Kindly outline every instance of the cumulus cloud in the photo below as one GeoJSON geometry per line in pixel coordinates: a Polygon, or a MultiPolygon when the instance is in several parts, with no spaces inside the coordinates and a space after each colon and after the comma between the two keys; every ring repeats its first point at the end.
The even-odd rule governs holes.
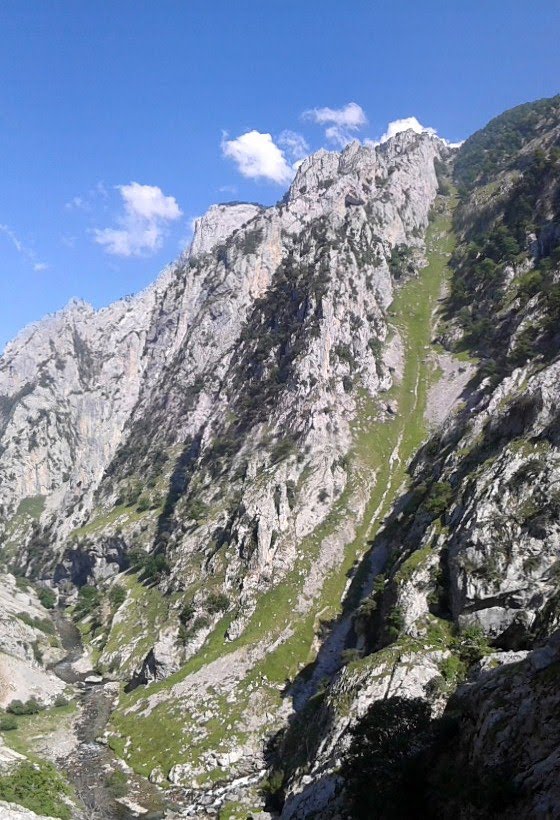
{"type": "Polygon", "coordinates": [[[412,116],[411,117],[403,118],[395,120],[389,123],[385,132],[378,142],[383,143],[393,137],[398,133],[408,130],[412,130],[416,133],[427,133],[432,135],[436,135],[436,130],[430,127],[426,127],[421,124],[416,117],[412,116]]]}
{"type": "Polygon", "coordinates": [[[269,133],[262,133],[256,130],[252,130],[243,134],[235,139],[229,140],[224,132],[221,144],[222,152],[224,156],[234,161],[240,173],[247,178],[269,180],[279,184],[285,184],[291,182],[293,175],[293,170],[287,161],[283,151],[275,143],[269,133]]]}
{"type": "Polygon", "coordinates": [[[356,138],[354,133],[367,124],[367,118],[361,106],[354,102],[351,102],[339,109],[334,109],[327,107],[311,109],[303,113],[303,118],[325,126],[325,135],[327,139],[339,147],[343,147],[356,138]]]}
{"type": "Polygon", "coordinates": [[[179,218],[182,212],[174,196],[166,196],[158,186],[143,185],[135,182],[126,185],[117,186],[122,198],[123,209],[117,220],[117,227],[94,230],[95,241],[104,247],[107,253],[124,257],[144,255],[157,251],[161,246],[168,224],[179,218]]]}
{"type": "MultiPolygon", "coordinates": [[[[375,145],[382,144],[399,133],[410,129],[416,133],[427,133],[438,137],[436,129],[422,125],[416,117],[412,116],[399,119],[389,122],[386,130],[379,140],[366,140],[366,144],[375,145]]],[[[460,147],[462,142],[453,143],[441,137],[438,138],[451,147],[460,147]]]]}
{"type": "Polygon", "coordinates": [[[309,153],[309,146],[303,136],[299,133],[287,129],[287,130],[282,131],[278,139],[279,144],[283,147],[285,151],[294,162],[300,163],[309,153]]]}
{"type": "Polygon", "coordinates": [[[4,224],[0,224],[0,231],[11,243],[18,253],[28,261],[33,266],[33,270],[40,272],[46,270],[49,266],[45,263],[38,260],[35,251],[25,245],[8,225],[4,224]]]}

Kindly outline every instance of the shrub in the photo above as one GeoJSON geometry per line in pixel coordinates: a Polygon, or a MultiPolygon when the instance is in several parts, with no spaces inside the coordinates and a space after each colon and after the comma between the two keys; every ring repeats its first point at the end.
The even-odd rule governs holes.
{"type": "Polygon", "coordinates": [[[12,715],[7,714],[0,716],[0,731],[11,731],[17,729],[18,724],[16,718],[12,715]]]}
{"type": "Polygon", "coordinates": [[[477,625],[471,625],[464,628],[455,640],[455,645],[460,659],[468,666],[477,662],[492,651],[485,634],[482,628],[477,625]]]}
{"type": "Polygon", "coordinates": [[[140,513],[147,510],[150,509],[151,504],[150,495],[142,493],[137,501],[137,509],[140,513]]]}
{"type": "Polygon", "coordinates": [[[54,623],[48,618],[40,618],[37,616],[31,616],[25,612],[17,613],[17,618],[32,628],[38,629],[49,635],[54,635],[55,631],[54,623]]]}
{"type": "Polygon", "coordinates": [[[113,609],[117,609],[123,604],[126,599],[127,595],[126,590],[121,586],[116,584],[111,587],[108,595],[109,601],[113,609]]]}
{"type": "Polygon", "coordinates": [[[360,659],[361,655],[360,651],[356,648],[350,648],[342,651],[341,656],[341,660],[344,665],[347,665],[360,659]]]}
{"type": "Polygon", "coordinates": [[[206,601],[206,609],[211,614],[227,610],[229,606],[229,599],[224,593],[211,592],[206,601]]]}
{"type": "Polygon", "coordinates": [[[396,641],[404,629],[405,625],[404,615],[399,607],[395,606],[391,611],[387,617],[388,635],[391,641],[396,641]]]}
{"type": "Polygon", "coordinates": [[[441,674],[446,683],[451,687],[455,688],[464,678],[466,671],[465,664],[461,659],[454,655],[450,655],[441,662],[440,667],[441,674]]]}
{"type": "Polygon", "coordinates": [[[41,704],[33,697],[31,697],[25,703],[18,699],[13,700],[6,708],[6,711],[14,715],[29,715],[36,714],[44,710],[45,706],[41,704]]]}
{"type": "Polygon", "coordinates": [[[0,776],[0,800],[16,803],[37,813],[66,820],[71,820],[71,810],[63,799],[71,793],[68,785],[58,773],[52,764],[44,762],[36,763],[25,761],[20,764],[15,771],[0,776]]]}
{"type": "Polygon", "coordinates": [[[197,522],[204,520],[208,516],[209,506],[199,498],[192,498],[187,504],[185,511],[185,516],[197,522]]]}
{"type": "Polygon", "coordinates": [[[79,589],[78,596],[78,600],[75,607],[75,614],[79,620],[80,619],[88,615],[99,606],[101,598],[98,589],[90,585],[84,585],[79,589]]]}
{"type": "Polygon", "coordinates": [[[425,507],[427,511],[434,519],[439,517],[446,512],[453,498],[453,489],[449,482],[444,481],[442,482],[437,482],[432,486],[430,494],[425,503],[425,507]]]}
{"type": "Polygon", "coordinates": [[[69,700],[62,694],[58,694],[55,699],[54,704],[55,708],[61,708],[66,706],[69,704],[69,700]]]}
{"type": "Polygon", "coordinates": [[[41,604],[47,609],[52,609],[55,607],[57,599],[54,591],[47,587],[41,587],[38,592],[38,597],[41,604]]]}
{"type": "Polygon", "coordinates": [[[518,294],[522,299],[526,300],[532,297],[542,289],[543,281],[543,276],[538,270],[532,270],[520,277],[517,282],[517,288],[518,294]]]}
{"type": "Polygon", "coordinates": [[[179,614],[179,621],[183,624],[185,624],[192,619],[196,611],[192,601],[185,604],[182,608],[179,614]]]}
{"type": "Polygon", "coordinates": [[[114,770],[109,776],[106,781],[107,788],[111,795],[116,799],[124,797],[127,793],[128,789],[128,779],[125,773],[120,770],[114,770]]]}
{"type": "Polygon", "coordinates": [[[170,573],[170,567],[164,555],[160,553],[153,555],[149,555],[144,562],[141,578],[144,581],[149,581],[158,582],[162,576],[170,573]]]}
{"type": "Polygon", "coordinates": [[[352,741],[342,763],[341,772],[349,799],[352,818],[372,820],[376,818],[420,816],[410,814],[415,802],[417,791],[422,788],[416,763],[420,753],[428,741],[431,724],[430,706],[422,699],[408,699],[393,697],[373,703],[364,716],[351,731],[352,741]]]}

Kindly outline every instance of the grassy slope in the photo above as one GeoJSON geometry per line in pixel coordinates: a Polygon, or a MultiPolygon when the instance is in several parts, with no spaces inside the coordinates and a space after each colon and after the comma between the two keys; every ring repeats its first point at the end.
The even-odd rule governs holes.
{"type": "MultiPolygon", "coordinates": [[[[406,479],[406,465],[426,436],[424,413],[428,388],[435,375],[427,357],[433,326],[433,316],[447,271],[446,263],[453,246],[450,214],[437,216],[430,226],[427,237],[429,263],[417,279],[409,281],[400,289],[392,306],[393,321],[402,336],[407,351],[403,380],[383,398],[398,402],[399,414],[387,421],[374,421],[377,411],[374,401],[362,397],[351,461],[352,465],[347,488],[321,527],[300,545],[298,562],[284,582],[261,597],[248,627],[239,639],[229,644],[223,640],[231,616],[224,617],[199,653],[179,672],[165,681],[123,697],[111,724],[116,734],[111,743],[136,770],[146,775],[158,764],[166,771],[173,763],[196,761],[205,750],[219,748],[221,741],[243,738],[242,715],[250,699],[249,687],[258,681],[260,695],[265,691],[271,712],[281,703],[280,687],[314,657],[313,645],[319,612],[323,618],[332,617],[338,612],[351,568],[363,554],[406,479]],[[246,645],[254,645],[265,638],[269,644],[287,628],[292,635],[255,665],[236,691],[236,701],[233,706],[220,697],[204,705],[216,716],[204,726],[189,713],[187,705],[169,699],[141,718],[131,708],[143,709],[148,695],[170,686],[214,660],[246,645]],[[357,523],[357,537],[346,548],[343,562],[327,576],[320,594],[306,615],[296,616],[293,610],[309,570],[318,553],[322,540],[353,514],[348,507],[352,494],[372,472],[376,472],[376,481],[363,520],[357,523]]],[[[220,776],[219,770],[208,775],[211,780],[220,776]]]]}

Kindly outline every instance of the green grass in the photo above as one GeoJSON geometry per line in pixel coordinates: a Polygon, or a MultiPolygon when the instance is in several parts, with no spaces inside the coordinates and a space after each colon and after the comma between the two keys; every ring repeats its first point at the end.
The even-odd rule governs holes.
{"type": "Polygon", "coordinates": [[[24,715],[15,717],[18,728],[0,733],[6,746],[28,758],[13,771],[3,777],[0,786],[0,799],[14,802],[46,815],[61,818],[69,818],[73,816],[64,799],[74,797],[73,789],[61,774],[57,772],[52,764],[44,760],[40,755],[45,753],[41,748],[48,744],[48,738],[62,728],[69,729],[77,708],[76,702],[71,702],[64,706],[53,707],[33,715],[24,715]]]}
{"type": "Polygon", "coordinates": [[[66,801],[72,794],[72,789],[52,764],[44,761],[22,761],[15,769],[0,775],[0,799],[25,807],[42,815],[57,818],[61,820],[71,820],[72,812],[66,801]]]}
{"type": "Polygon", "coordinates": [[[401,566],[395,576],[395,580],[397,584],[403,584],[411,580],[412,577],[418,568],[429,558],[432,553],[431,545],[429,545],[412,553],[408,559],[401,566]]]}
{"type": "Polygon", "coordinates": [[[88,536],[97,532],[113,524],[122,518],[122,522],[123,526],[135,523],[150,514],[158,514],[158,510],[148,510],[140,512],[134,507],[123,505],[119,505],[110,511],[99,515],[83,526],[75,529],[70,533],[69,537],[74,539],[88,536]]]}
{"type": "MultiPolygon", "coordinates": [[[[125,604],[119,611],[119,618],[111,627],[108,637],[101,654],[122,654],[123,659],[119,666],[119,672],[124,676],[130,675],[143,660],[153,645],[154,636],[161,625],[165,623],[170,606],[176,598],[172,596],[164,597],[157,587],[148,587],[139,582],[137,574],[122,574],[120,583],[127,591],[127,599],[125,604]],[[134,645],[133,652],[129,654],[128,649],[134,645]]],[[[98,661],[101,671],[106,671],[104,665],[98,661]]]]}
{"type": "Polygon", "coordinates": [[[16,716],[17,729],[1,733],[7,746],[20,753],[29,756],[35,753],[37,746],[37,741],[51,735],[63,726],[68,726],[76,712],[77,706],[74,701],[64,706],[50,708],[37,714],[16,716]]]}
{"type": "Polygon", "coordinates": [[[38,520],[42,514],[45,506],[45,496],[41,495],[36,495],[38,496],[29,497],[22,499],[19,504],[16,514],[18,516],[31,518],[34,520],[38,520]]]}
{"type": "Polygon", "coordinates": [[[323,619],[334,617],[340,610],[349,571],[364,554],[407,480],[407,464],[427,435],[424,414],[429,386],[437,378],[428,356],[433,329],[433,320],[443,283],[449,275],[447,261],[454,245],[450,214],[437,216],[428,229],[429,263],[418,278],[408,281],[398,292],[392,306],[393,323],[403,338],[406,354],[403,378],[383,399],[398,402],[399,413],[387,421],[370,421],[377,413],[377,403],[365,395],[361,396],[350,461],[351,469],[346,489],[320,527],[298,547],[298,560],[282,583],[262,595],[244,632],[236,641],[228,643],[223,639],[233,614],[223,617],[200,651],[177,673],[164,681],[122,697],[117,711],[112,717],[112,727],[118,736],[111,742],[116,750],[124,751],[123,738],[131,738],[125,760],[138,771],[145,774],[158,764],[167,769],[172,763],[196,760],[205,748],[216,748],[227,735],[226,724],[236,725],[236,714],[240,717],[250,701],[249,684],[258,681],[261,694],[265,691],[263,676],[269,681],[267,696],[272,710],[282,701],[278,686],[296,675],[301,668],[314,659],[313,645],[320,614],[323,619]],[[166,700],[140,719],[136,708],[141,710],[148,696],[169,688],[207,664],[244,646],[254,646],[265,638],[269,643],[285,629],[291,630],[291,636],[253,666],[249,674],[238,686],[234,713],[230,704],[216,700],[212,705],[218,722],[201,733],[180,703],[166,700]],[[355,521],[356,537],[345,549],[343,561],[327,575],[319,595],[311,604],[307,613],[297,617],[294,609],[309,570],[316,559],[323,539],[354,515],[349,508],[350,497],[375,473],[375,482],[362,521],[355,521]]]}

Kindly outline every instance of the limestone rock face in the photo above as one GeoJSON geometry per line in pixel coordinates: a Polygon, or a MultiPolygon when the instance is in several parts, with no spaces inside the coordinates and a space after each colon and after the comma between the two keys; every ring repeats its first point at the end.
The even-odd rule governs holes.
{"type": "MultiPolygon", "coordinates": [[[[207,729],[180,747],[163,773],[183,782],[194,779],[193,812],[200,812],[196,790],[213,769],[228,770],[235,782],[219,799],[256,787],[265,770],[262,738],[290,709],[278,700],[279,682],[268,680],[267,657],[295,638],[295,627],[280,619],[261,635],[259,602],[286,583],[294,618],[307,621],[332,574],[344,574],[345,549],[355,540],[376,478],[362,453],[351,470],[353,442],[369,428],[398,413],[397,402],[376,405],[377,396],[403,377],[404,352],[399,328],[391,325],[390,308],[397,290],[426,264],[425,234],[439,185],[434,164],[450,151],[436,136],[406,132],[380,147],[352,144],[339,154],[321,151],[304,161],[283,201],[270,208],[244,204],[217,205],[196,222],[192,246],[144,292],[97,312],[81,301],[29,328],[10,344],[0,362],[0,497],[3,533],[20,568],[53,582],[72,600],[72,587],[93,584],[109,595],[113,582],[125,586],[125,600],[117,605],[103,602],[96,616],[105,628],[95,639],[100,666],[107,675],[121,676],[132,686],[175,679],[170,691],[137,702],[146,720],[170,703],[182,715],[188,703],[194,719],[185,725],[206,724],[224,699],[236,707],[235,738],[210,745],[211,758],[193,754],[207,729]],[[218,629],[223,629],[224,654],[183,679],[183,669],[218,629]],[[408,247],[408,269],[395,270],[394,250],[408,247]],[[153,573],[146,579],[141,571],[120,575],[131,565],[153,573]]],[[[149,770],[164,768],[156,758],[149,770]]]]}
{"type": "MultiPolygon", "coordinates": [[[[196,223],[191,249],[144,292],[97,312],[81,301],[27,329],[8,346],[0,364],[1,427],[0,494],[6,533],[17,530],[22,537],[37,520],[48,527],[50,550],[92,519],[97,521],[130,493],[130,476],[142,483],[148,461],[167,465],[153,476],[149,503],[164,503],[179,449],[185,462],[214,461],[215,441],[236,436],[242,447],[230,460],[229,488],[242,495],[243,516],[212,515],[206,526],[181,534],[172,519],[168,522],[175,564],[186,565],[216,528],[230,529],[236,555],[228,560],[231,583],[249,566],[261,578],[285,571],[293,561],[296,541],[315,527],[345,486],[345,472],[335,464],[349,447],[349,425],[357,407],[350,384],[359,381],[371,395],[391,384],[390,374],[375,357],[373,343],[387,336],[386,310],[392,298],[393,284],[387,261],[394,244],[408,242],[422,259],[422,235],[437,185],[433,161],[447,150],[438,139],[406,132],[380,148],[351,145],[340,154],[320,152],[304,161],[283,203],[271,208],[241,204],[215,206],[196,223]],[[270,465],[270,447],[256,446],[265,434],[271,439],[290,441],[309,453],[303,460],[270,465]],[[247,389],[255,379],[271,383],[248,400],[262,408],[262,419],[248,407],[247,389]],[[314,478],[302,495],[307,503],[287,499],[306,473],[314,478]],[[284,282],[292,280],[300,301],[288,302],[284,282]],[[266,468],[270,476],[258,490],[253,479],[266,468]],[[243,466],[245,479],[230,479],[243,466]]],[[[102,577],[114,559],[93,545],[77,570],[75,550],[64,559],[66,575],[102,577]]],[[[200,480],[200,502],[212,508],[214,499],[200,480]]]]}
{"type": "MultiPolygon", "coordinates": [[[[408,131],[379,146],[352,143],[339,153],[321,150],[302,162],[286,195],[276,206],[233,203],[214,206],[196,222],[191,247],[144,292],[98,311],[79,301],[19,334],[0,359],[0,530],[6,563],[55,588],[65,602],[74,603],[83,585],[97,586],[83,630],[100,674],[124,681],[106,737],[129,767],[180,789],[185,816],[212,817],[227,807],[259,817],[265,780],[282,818],[343,817],[348,808],[339,770],[357,724],[376,700],[424,698],[437,722],[455,690],[467,716],[457,741],[465,760],[512,765],[525,793],[522,816],[553,816],[559,760],[542,727],[557,705],[551,681],[557,662],[560,546],[560,368],[553,310],[559,308],[555,152],[533,207],[542,224],[511,240],[502,231],[515,208],[508,206],[531,158],[525,145],[518,167],[500,166],[489,183],[493,155],[485,153],[481,180],[458,196],[450,182],[455,153],[438,137],[408,131]],[[477,356],[466,361],[465,349],[479,333],[477,356]],[[489,357],[484,334],[496,345],[489,357]]],[[[1,652],[15,665],[46,675],[35,653],[37,600],[24,600],[11,577],[5,597],[0,584],[1,652]]],[[[530,149],[554,147],[555,134],[530,149]]]]}
{"type": "Polygon", "coordinates": [[[203,217],[198,218],[195,222],[193,239],[188,253],[192,256],[208,253],[217,245],[225,241],[236,231],[243,227],[264,210],[262,206],[243,203],[233,203],[231,204],[215,205],[210,208],[203,217]]]}
{"type": "MultiPolygon", "coordinates": [[[[560,804],[558,773],[560,766],[560,741],[556,716],[559,705],[560,691],[554,681],[560,660],[560,633],[556,632],[544,646],[534,650],[516,663],[483,672],[475,683],[459,690],[458,701],[462,713],[460,743],[454,750],[460,765],[476,767],[484,771],[499,772],[502,778],[507,777],[519,798],[513,807],[504,806],[501,813],[504,818],[555,816],[560,804]]],[[[460,807],[455,801],[442,808],[442,816],[451,818],[460,807]]]]}
{"type": "Polygon", "coordinates": [[[52,626],[48,612],[40,603],[35,592],[30,587],[24,588],[18,587],[14,576],[4,573],[0,579],[0,706],[4,708],[13,700],[27,701],[31,696],[44,705],[52,705],[57,695],[64,691],[64,683],[51,672],[47,670],[48,665],[61,659],[65,653],[61,647],[52,647],[50,637],[53,633],[45,632],[45,624],[52,626]]]}
{"type": "Polygon", "coordinates": [[[0,801],[0,810],[1,816],[7,820],[49,820],[45,815],[39,815],[32,811],[19,806],[13,803],[7,803],[3,801],[0,801]]]}

